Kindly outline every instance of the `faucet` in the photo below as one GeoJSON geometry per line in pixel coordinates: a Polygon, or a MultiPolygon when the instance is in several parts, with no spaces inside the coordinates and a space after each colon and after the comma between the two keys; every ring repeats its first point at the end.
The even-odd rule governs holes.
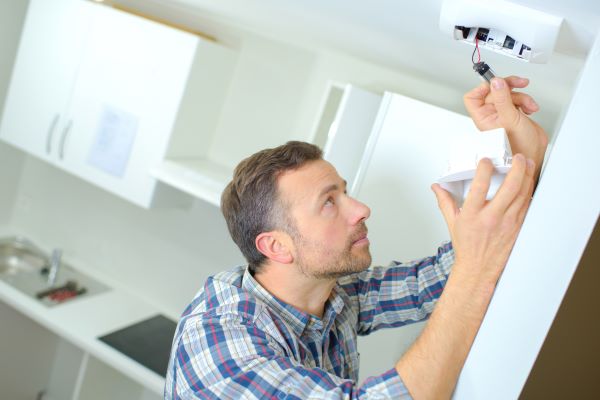
{"type": "Polygon", "coordinates": [[[48,274],[47,281],[48,286],[52,286],[55,284],[58,271],[60,267],[61,263],[62,249],[55,248],[52,252],[50,266],[48,274]]]}

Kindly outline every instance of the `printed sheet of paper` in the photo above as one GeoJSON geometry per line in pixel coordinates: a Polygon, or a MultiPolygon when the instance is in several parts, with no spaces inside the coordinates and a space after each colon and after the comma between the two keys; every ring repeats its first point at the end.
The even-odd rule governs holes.
{"type": "Polygon", "coordinates": [[[104,106],[98,124],[97,131],[88,156],[87,163],[103,171],[116,177],[122,177],[126,170],[127,165],[135,139],[138,125],[138,118],[135,116],[124,111],[108,106],[104,106]]]}

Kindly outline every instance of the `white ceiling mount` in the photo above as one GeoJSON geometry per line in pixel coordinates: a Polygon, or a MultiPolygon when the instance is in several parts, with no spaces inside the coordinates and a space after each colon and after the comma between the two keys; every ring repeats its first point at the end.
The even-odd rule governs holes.
{"type": "Polygon", "coordinates": [[[444,0],[441,9],[439,26],[442,31],[455,39],[473,45],[477,42],[479,46],[510,57],[533,63],[547,63],[554,49],[563,18],[504,0],[444,0]]]}

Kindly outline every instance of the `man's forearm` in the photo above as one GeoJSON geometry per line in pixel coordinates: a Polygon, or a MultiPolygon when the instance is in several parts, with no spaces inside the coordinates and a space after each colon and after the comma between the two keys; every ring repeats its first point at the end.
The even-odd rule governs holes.
{"type": "Polygon", "coordinates": [[[479,277],[469,273],[459,265],[455,265],[442,295],[423,332],[415,342],[398,362],[396,368],[412,396],[416,399],[445,399],[451,396],[460,372],[488,307],[495,285],[496,277],[479,277]]]}
{"type": "Polygon", "coordinates": [[[547,136],[542,132],[515,132],[507,131],[507,135],[512,149],[514,153],[520,153],[534,161],[536,165],[534,175],[535,180],[539,179],[548,143],[547,136]]]}
{"type": "MultiPolygon", "coordinates": [[[[492,97],[494,100],[494,105],[498,112],[497,117],[499,125],[506,129],[507,134],[513,153],[518,153],[523,154],[526,158],[534,161],[536,166],[534,174],[536,180],[539,176],[546,149],[548,145],[548,137],[543,128],[529,117],[524,111],[526,109],[525,104],[517,102],[513,105],[512,89],[505,80],[494,78],[490,85],[492,97]]],[[[522,95],[534,104],[536,103],[529,95],[522,95]]],[[[529,108],[530,111],[536,110],[529,108]]]]}

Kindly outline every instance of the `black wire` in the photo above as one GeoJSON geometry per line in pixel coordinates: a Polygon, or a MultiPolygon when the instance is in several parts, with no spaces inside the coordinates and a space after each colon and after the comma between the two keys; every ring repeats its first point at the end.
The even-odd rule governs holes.
{"type": "Polygon", "coordinates": [[[477,51],[477,46],[474,46],[474,48],[471,59],[474,66],[476,64],[474,60],[474,56],[476,51],[477,51]]]}

